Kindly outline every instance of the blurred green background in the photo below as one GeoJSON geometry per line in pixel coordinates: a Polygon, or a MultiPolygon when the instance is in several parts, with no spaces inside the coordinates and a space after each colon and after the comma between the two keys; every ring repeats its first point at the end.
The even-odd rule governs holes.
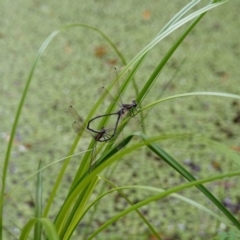
{"type": "MultiPolygon", "coordinates": [[[[73,105],[83,119],[100,95],[100,87],[108,85],[115,76],[114,66],[120,71],[123,65],[109,46],[97,33],[83,28],[74,28],[58,35],[50,44],[40,60],[35,72],[19,123],[11,156],[7,186],[8,192],[28,176],[36,171],[40,158],[45,165],[65,157],[76,135],[71,127],[72,119],[68,112],[68,105],[73,105]]],[[[51,32],[69,23],[83,23],[97,28],[105,33],[117,46],[129,62],[188,1],[172,1],[160,0],[141,1],[137,0],[109,1],[32,1],[27,0],[19,2],[0,1],[0,56],[1,60],[0,71],[1,80],[0,91],[0,134],[1,170],[12,125],[25,83],[40,46],[51,32]]],[[[240,90],[239,83],[240,70],[239,65],[240,48],[239,39],[239,17],[240,1],[231,1],[208,13],[186,39],[170,60],[152,90],[143,103],[143,106],[160,97],[188,92],[203,91],[215,91],[239,94],[240,90]]],[[[167,133],[200,133],[224,143],[236,151],[240,150],[239,132],[240,128],[240,102],[218,97],[189,97],[166,102],[157,106],[146,114],[146,132],[148,136],[167,133]]],[[[162,201],[153,203],[142,209],[148,220],[153,224],[164,239],[210,239],[219,230],[223,230],[211,217],[178,200],[169,198],[162,201]]],[[[130,184],[148,185],[165,189],[185,181],[164,163],[143,149],[119,162],[112,180],[119,186],[130,184]]],[[[198,178],[234,169],[233,163],[223,156],[201,144],[189,141],[169,140],[161,144],[166,150],[189,169],[198,178]],[[194,163],[198,169],[192,167],[194,163]]],[[[5,239],[17,239],[9,233],[19,234],[19,230],[34,213],[33,206],[35,176],[18,188],[9,198],[4,207],[5,239]]],[[[121,219],[96,239],[128,239],[152,239],[146,227],[134,212],[128,216],[121,219]]],[[[165,39],[153,49],[137,74],[136,81],[140,89],[155,67],[186,26],[183,26],[165,39]]],[[[115,213],[125,208],[128,204],[117,194],[113,194],[102,201],[91,224],[90,233],[115,213]]],[[[220,184],[208,185],[221,201],[228,197],[234,203],[238,202],[237,181],[230,180],[220,184]]],[[[53,218],[62,202],[81,158],[76,156],[72,161],[51,212],[53,218]]],[[[51,166],[44,173],[44,200],[47,198],[62,163],[51,166]]],[[[205,205],[205,198],[195,188],[181,193],[205,205]]],[[[130,199],[135,203],[150,194],[142,191],[129,192],[130,199]]],[[[124,135],[134,131],[141,131],[141,127],[133,118],[125,130],[124,135]]],[[[80,239],[90,216],[85,217],[72,239],[80,239]]],[[[134,88],[130,85],[123,98],[126,103],[135,98],[134,88]]],[[[85,150],[92,138],[88,134],[80,144],[78,150],[85,150]]],[[[109,104],[107,99],[97,114],[102,114],[109,104]]],[[[193,9],[196,10],[205,5],[208,1],[203,1],[193,9]]],[[[114,89],[113,94],[118,90],[114,89]]]]}

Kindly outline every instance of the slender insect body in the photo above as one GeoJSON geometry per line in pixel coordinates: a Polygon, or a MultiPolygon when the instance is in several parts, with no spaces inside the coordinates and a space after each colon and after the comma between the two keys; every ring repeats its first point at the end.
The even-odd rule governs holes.
{"type": "Polygon", "coordinates": [[[91,122],[99,118],[105,117],[113,115],[118,115],[115,125],[113,134],[107,139],[109,140],[114,137],[115,134],[121,117],[127,113],[128,112],[130,112],[132,117],[133,115],[134,117],[134,110],[138,105],[136,101],[134,99],[131,104],[121,104],[120,106],[120,110],[114,113],[99,115],[93,118],[89,121],[87,125],[87,129],[93,132],[98,133],[100,132],[91,128],[90,125],[91,122]]]}

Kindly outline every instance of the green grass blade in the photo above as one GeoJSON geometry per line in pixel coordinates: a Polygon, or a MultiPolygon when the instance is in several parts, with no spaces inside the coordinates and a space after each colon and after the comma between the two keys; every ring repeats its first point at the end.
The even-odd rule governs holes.
{"type": "MultiPolygon", "coordinates": [[[[53,200],[59,187],[69,163],[69,162],[71,158],[69,157],[64,163],[58,175],[54,186],[52,190],[44,211],[43,216],[45,217],[47,216],[51,206],[53,202],[53,200]]],[[[117,48],[115,44],[102,32],[96,28],[83,24],[71,24],[65,26],[60,29],[60,31],[62,31],[73,28],[74,27],[82,27],[87,28],[96,32],[99,34],[108,42],[115,52],[123,62],[125,64],[125,60],[123,56],[117,48]]],[[[81,166],[81,171],[85,169],[87,169],[87,164],[90,154],[91,153],[86,153],[82,161],[81,166]]],[[[81,137],[77,136],[70,150],[67,155],[69,156],[72,155],[81,137]]],[[[91,110],[89,114],[85,121],[88,121],[93,114],[97,107],[96,108],[91,110]]],[[[103,99],[103,98],[100,98],[98,102],[98,107],[103,99]]],[[[92,142],[89,147],[90,148],[94,147],[93,146],[94,142],[92,140],[92,142]]],[[[79,176],[78,174],[75,176],[79,176]]],[[[80,176],[82,175],[81,173],[80,176]]]]}
{"type": "MultiPolygon", "coordinates": [[[[231,222],[224,218],[218,215],[214,212],[202,205],[192,200],[182,196],[178,194],[173,193],[169,196],[172,197],[173,197],[190,204],[195,207],[203,211],[212,216],[219,221],[225,223],[228,227],[233,228],[233,226],[235,230],[235,228],[231,223],[231,222]]],[[[153,187],[145,186],[141,186],[137,185],[131,186],[124,186],[115,188],[108,191],[98,196],[88,207],[85,211],[84,215],[83,216],[88,212],[91,207],[92,207],[105,196],[113,192],[118,190],[129,189],[141,189],[145,190],[150,191],[161,193],[165,192],[166,190],[161,189],[153,187]]]]}
{"type": "MultiPolygon", "coordinates": [[[[150,223],[138,209],[135,210],[136,212],[143,221],[148,227],[149,229],[153,234],[156,238],[156,239],[161,240],[161,238],[157,232],[154,228],[150,223]]],[[[127,201],[129,205],[133,206],[134,205],[131,201],[127,196],[127,195],[124,194],[121,189],[119,189],[110,181],[103,177],[101,177],[102,179],[115,189],[116,189],[121,196],[127,201]]]]}
{"type": "MultiPolygon", "coordinates": [[[[63,219],[64,219],[71,213],[69,213],[75,203],[75,199],[79,198],[79,193],[81,193],[86,187],[93,178],[94,180],[96,175],[90,174],[91,177],[89,177],[89,173],[88,171],[81,177],[83,178],[79,179],[69,193],[68,196],[65,201],[57,216],[55,220],[56,227],[58,230],[63,228],[63,219]],[[86,181],[87,178],[90,181],[86,181]],[[81,185],[81,188],[79,188],[79,185],[81,185]],[[80,190],[75,190],[78,189],[80,190]]],[[[119,145],[112,149],[103,157],[94,164],[93,169],[99,164],[103,162],[112,156],[120,150],[120,146],[122,147],[129,143],[129,142],[133,136],[128,136],[130,137],[125,138],[119,145]]]]}
{"type": "Polygon", "coordinates": [[[206,13],[203,13],[188,27],[172,46],[165,55],[153,72],[145,84],[137,98],[137,102],[141,103],[144,99],[157,79],[161,71],[167,62],[173,54],[183,41],[186,37],[193,29],[202,18],[205,14],[206,13]]]}
{"type": "MultiPolygon", "coordinates": [[[[231,224],[231,222],[224,218],[218,215],[214,212],[202,205],[190,199],[175,193],[170,194],[172,195],[168,195],[171,197],[176,198],[189,204],[203,211],[207,214],[214,217],[216,219],[220,222],[221,222],[225,223],[228,227],[236,229],[234,225],[231,224]]],[[[84,215],[83,216],[88,212],[91,207],[92,207],[105,196],[115,191],[127,189],[140,189],[154,192],[161,193],[165,192],[166,190],[161,189],[153,187],[146,186],[132,185],[134,186],[129,185],[131,186],[124,186],[115,188],[108,191],[102,194],[95,199],[88,207],[85,211],[84,215]]]]}
{"type": "MultiPolygon", "coordinates": [[[[134,144],[131,146],[123,148],[120,152],[118,149],[113,149],[108,153],[112,156],[108,157],[105,157],[108,155],[106,155],[97,163],[97,167],[93,168],[93,169],[90,174],[86,174],[80,179],[78,183],[72,191],[68,196],[63,205],[57,217],[56,221],[56,225],[57,229],[61,228],[61,219],[62,219],[69,213],[69,209],[71,209],[80,193],[89,182],[91,182],[93,178],[97,176],[97,174],[108,167],[113,163],[121,159],[126,155],[133,151],[146,145],[145,141],[140,143],[134,144]],[[117,152],[113,155],[112,155],[113,151],[117,152]]],[[[190,135],[182,135],[184,134],[179,135],[173,134],[175,135],[168,135],[158,136],[153,138],[149,138],[148,141],[149,143],[158,141],[166,139],[181,137],[181,138],[189,136],[190,135]]],[[[139,136],[136,134],[132,134],[124,139],[119,145],[119,146],[123,146],[125,142],[129,143],[133,136],[139,136]]]]}
{"type": "MultiPolygon", "coordinates": [[[[174,169],[189,181],[195,181],[196,179],[178,162],[165,151],[161,148],[161,147],[154,143],[149,143],[151,144],[147,144],[148,148],[152,151],[174,169]]],[[[240,230],[240,224],[236,218],[216,199],[203,185],[198,185],[197,188],[210,200],[218,207],[220,211],[222,211],[229,220],[240,230]]],[[[148,138],[143,134],[138,133],[144,141],[148,141],[148,138]]]]}
{"type": "Polygon", "coordinates": [[[32,219],[28,221],[28,222],[24,227],[22,231],[19,239],[22,240],[28,240],[29,238],[29,234],[32,229],[37,222],[41,223],[44,229],[49,240],[59,240],[59,238],[58,236],[54,225],[49,219],[45,218],[42,218],[38,219],[32,219]]]}
{"type": "Polygon", "coordinates": [[[194,7],[194,6],[200,2],[200,0],[193,0],[185,6],[175,15],[174,16],[163,28],[157,35],[159,35],[165,31],[172,25],[178,21],[178,20],[182,18],[181,17],[194,7]]]}
{"type": "Polygon", "coordinates": [[[92,235],[88,237],[88,240],[92,239],[109,226],[109,225],[113,223],[122,217],[135,210],[150,203],[150,202],[159,200],[173,193],[175,193],[194,186],[200,185],[204,183],[211,182],[222,179],[227,178],[238,176],[240,175],[240,171],[235,171],[237,172],[232,172],[211,177],[183,184],[169,189],[161,193],[157,194],[142,201],[126,209],[109,220],[99,227],[92,235]]]}
{"type": "MultiPolygon", "coordinates": [[[[41,171],[42,171],[47,168],[55,164],[65,160],[70,157],[65,157],[63,158],[62,158],[51,163],[43,167],[37,171],[33,173],[27,177],[22,181],[19,183],[10,191],[5,195],[7,198],[11,196],[14,192],[15,191],[25,182],[30,179],[41,171]]],[[[90,150],[86,150],[86,151],[81,152],[71,155],[71,157],[76,156],[87,152],[90,150]]],[[[4,203],[0,203],[1,205],[4,203]]]]}
{"type": "Polygon", "coordinates": [[[143,111],[156,105],[162,102],[177,98],[183,97],[194,96],[200,96],[198,95],[207,96],[218,96],[223,97],[232,98],[240,100],[240,95],[226,93],[216,92],[193,92],[191,93],[187,93],[179,94],[168,97],[161,99],[160,99],[149,104],[143,107],[140,111],[143,111]]]}
{"type": "MultiPolygon", "coordinates": [[[[117,54],[122,60],[123,62],[125,61],[123,57],[114,44],[110,40],[107,36],[97,29],[83,24],[73,24],[65,26],[59,30],[53,32],[49,36],[44,42],[40,48],[29,75],[27,79],[23,93],[20,101],[17,110],[15,118],[11,132],[7,150],[5,159],[4,164],[2,176],[2,187],[0,197],[0,236],[2,239],[2,228],[3,224],[2,213],[3,207],[2,203],[4,202],[4,195],[6,183],[7,171],[8,168],[10,155],[14,138],[18,123],[23,106],[29,89],[30,84],[33,78],[34,73],[38,62],[41,56],[50,42],[51,42],[54,37],[62,31],[69,29],[73,27],[85,27],[93,30],[99,33],[113,48],[117,54]]],[[[55,185],[46,206],[43,216],[47,216],[54,197],[59,186],[62,178],[70,160],[70,158],[66,160],[62,168],[62,170],[59,174],[55,185]]],[[[76,139],[68,155],[72,154],[78,142],[78,139],[76,139]]]]}
{"type": "MultiPolygon", "coordinates": [[[[42,217],[42,193],[43,189],[42,180],[42,171],[39,171],[37,177],[36,191],[35,206],[35,218],[37,219],[42,217]]],[[[37,222],[34,227],[34,239],[37,240],[41,240],[41,236],[42,226],[40,222],[37,222]]],[[[42,164],[40,159],[39,163],[38,170],[40,170],[42,164]]]]}
{"type": "MultiPolygon", "coordinates": [[[[73,182],[72,186],[70,190],[73,188],[86,171],[87,170],[86,166],[90,155],[85,155],[80,165],[73,181],[73,182]]],[[[126,79],[119,90],[119,95],[118,97],[123,93],[126,88],[130,83],[135,73],[140,66],[141,62],[139,62],[139,64],[135,66],[126,79]]],[[[105,92],[104,91],[102,95],[93,107],[87,118],[88,120],[92,115],[97,109],[100,104],[103,100],[107,93],[105,92]]],[[[116,103],[112,102],[106,112],[107,113],[111,113],[116,105],[116,103]]],[[[106,126],[108,120],[107,116],[106,118],[103,118],[101,122],[100,120],[99,126],[106,126]]],[[[112,143],[108,144],[107,145],[106,149],[109,150],[114,142],[113,140],[112,143]]],[[[94,143],[95,143],[93,139],[89,146],[89,148],[93,148],[94,143]]],[[[117,79],[116,79],[112,82],[115,83],[117,79]]],[[[118,98],[115,99],[118,100],[118,98]]]]}
{"type": "Polygon", "coordinates": [[[145,47],[128,63],[126,68],[119,74],[119,78],[120,77],[126,73],[140,58],[148,52],[162,40],[177,29],[193,19],[200,16],[201,19],[201,14],[204,14],[209,11],[227,2],[229,0],[224,0],[216,3],[212,3],[198,10],[184,18],[180,20],[174,24],[170,26],[167,30],[162,33],[158,35],[145,47]]]}
{"type": "Polygon", "coordinates": [[[87,28],[88,29],[94,31],[100,35],[105,41],[109,43],[109,44],[115,52],[117,55],[121,60],[124,65],[126,64],[126,61],[124,57],[113,42],[111,41],[109,37],[97,28],[93,27],[89,25],[78,23],[72,23],[74,24],[69,24],[64,26],[59,29],[59,31],[64,31],[72,28],[79,27],[87,28]]]}
{"type": "Polygon", "coordinates": [[[72,210],[70,215],[72,215],[73,216],[70,223],[65,225],[66,230],[62,232],[64,233],[64,239],[70,239],[74,231],[78,225],[84,214],[86,207],[91,196],[99,180],[99,177],[95,177],[95,179],[93,179],[87,187],[85,193],[78,203],[78,200],[74,205],[73,210],[72,210]]]}
{"type": "MultiPolygon", "coordinates": [[[[211,4],[194,13],[183,19],[179,22],[172,26],[171,29],[167,31],[167,35],[168,34],[174,30],[172,28],[177,28],[190,20],[203,13],[198,19],[194,21],[194,22],[185,32],[180,38],[174,46],[174,47],[170,49],[169,53],[164,60],[165,61],[161,61],[160,68],[159,68],[155,71],[153,76],[151,77],[146,86],[141,92],[137,98],[138,102],[140,102],[150,89],[150,86],[152,86],[153,82],[156,78],[160,71],[177,47],[197,23],[203,16],[205,12],[219,5],[220,3],[216,4],[211,4]]],[[[148,46],[153,45],[147,49],[143,50],[141,56],[133,58],[136,60],[131,60],[135,63],[141,58],[142,61],[138,62],[138,67],[137,65],[138,68],[144,59],[144,54],[146,54],[152,47],[156,45],[158,40],[160,36],[158,36],[148,46]]],[[[88,157],[86,157],[83,161],[81,166],[80,166],[77,174],[78,178],[74,179],[74,186],[77,181],[82,175],[83,174],[82,170],[86,164],[88,157]]],[[[97,102],[92,109],[88,116],[89,119],[91,117],[96,110],[102,101],[104,97],[103,95],[97,102]]],[[[123,91],[129,83],[132,77],[128,77],[125,81],[120,91],[121,94],[123,91]]],[[[119,77],[120,79],[122,75],[126,73],[126,71],[130,68],[131,64],[128,64],[126,68],[120,73],[119,77]]],[[[114,104],[112,104],[105,113],[111,113],[114,107],[114,104]]],[[[106,126],[107,118],[100,123],[102,126],[106,126]]],[[[112,87],[114,83],[112,83],[108,89],[112,87]]],[[[136,71],[133,71],[133,76],[135,72],[136,71]]]]}
{"type": "MultiPolygon", "coordinates": [[[[50,42],[57,34],[59,32],[55,31],[47,38],[39,50],[39,51],[32,67],[29,75],[26,82],[21,99],[20,100],[14,120],[13,126],[11,132],[9,141],[3,166],[2,181],[2,186],[0,196],[0,203],[3,203],[5,190],[6,185],[7,171],[9,164],[10,155],[13,143],[13,139],[14,139],[17,127],[22,109],[29,89],[30,84],[32,80],[35,69],[39,59],[50,42]]],[[[2,217],[3,209],[3,204],[1,204],[0,207],[0,239],[2,239],[2,233],[3,221],[2,217]]]]}

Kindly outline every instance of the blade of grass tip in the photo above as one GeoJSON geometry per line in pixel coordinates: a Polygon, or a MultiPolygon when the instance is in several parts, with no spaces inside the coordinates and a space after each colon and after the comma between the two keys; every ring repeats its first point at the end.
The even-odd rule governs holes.
{"type": "MultiPolygon", "coordinates": [[[[148,144],[147,142],[146,146],[169,165],[173,168],[185,178],[189,181],[191,182],[196,180],[184,167],[171,156],[158,145],[156,143],[152,143],[148,144]]],[[[239,229],[240,229],[240,224],[236,218],[215,198],[213,194],[206,189],[203,185],[197,185],[196,187],[210,200],[214,203],[216,207],[218,207],[220,211],[222,211],[229,220],[239,229]]],[[[137,133],[144,141],[148,141],[148,137],[141,133],[137,133]]]]}
{"type": "MultiPolygon", "coordinates": [[[[29,88],[30,84],[32,80],[35,69],[38,62],[38,61],[46,48],[51,41],[59,32],[55,31],[48,37],[42,45],[39,50],[36,58],[30,72],[26,82],[22,96],[20,100],[14,120],[13,126],[11,132],[9,141],[3,166],[2,181],[2,185],[0,197],[0,202],[2,203],[4,199],[5,186],[6,186],[7,171],[9,163],[10,156],[11,150],[17,127],[20,116],[29,88]]],[[[3,205],[1,205],[0,208],[0,239],[2,239],[2,233],[3,221],[2,217],[3,211],[3,205]]]]}
{"type": "MultiPolygon", "coordinates": [[[[42,216],[42,193],[43,189],[42,182],[42,171],[38,171],[37,178],[36,189],[35,206],[35,218],[41,218],[42,216]]],[[[41,238],[42,226],[40,222],[37,222],[34,227],[34,240],[41,240],[41,238]]],[[[38,170],[40,170],[42,166],[42,163],[40,159],[39,163],[38,170]]]]}
{"type": "MultiPolygon", "coordinates": [[[[173,187],[163,192],[150,197],[145,199],[130,207],[117,214],[109,220],[107,221],[98,228],[92,235],[88,237],[88,240],[92,239],[105,229],[111,224],[117,221],[117,220],[138,208],[139,208],[148,204],[151,202],[156,201],[168,196],[173,193],[174,193],[190,188],[194,186],[200,185],[204,183],[212,182],[218,180],[226,178],[238,176],[240,175],[240,171],[234,171],[236,172],[232,172],[225,174],[223,174],[207,178],[206,178],[192,182],[187,183],[179,185],[180,186],[173,187]]],[[[237,227],[239,230],[239,223],[237,227]]]]}
{"type": "MultiPolygon", "coordinates": [[[[138,209],[136,208],[135,210],[136,212],[143,221],[148,227],[149,229],[158,240],[161,240],[161,238],[154,228],[150,223],[138,209]]],[[[133,206],[134,205],[131,201],[122,191],[123,190],[118,189],[116,185],[115,185],[110,181],[103,177],[101,177],[104,181],[108,183],[111,187],[115,188],[122,197],[127,201],[129,205],[133,206]]]]}

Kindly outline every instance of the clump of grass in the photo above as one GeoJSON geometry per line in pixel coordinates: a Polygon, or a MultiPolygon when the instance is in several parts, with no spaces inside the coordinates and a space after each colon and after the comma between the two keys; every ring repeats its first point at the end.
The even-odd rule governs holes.
{"type": "MultiPolygon", "coordinates": [[[[30,236],[30,232],[34,226],[34,239],[41,239],[43,229],[49,239],[70,239],[76,228],[91,208],[96,207],[99,201],[104,197],[110,193],[116,191],[128,202],[129,206],[107,221],[95,231],[88,228],[82,235],[82,239],[92,239],[114,222],[131,212],[135,211],[149,230],[157,239],[161,239],[161,235],[139,210],[140,207],[149,205],[152,201],[159,200],[171,195],[196,207],[207,213],[228,226],[232,229],[240,231],[240,225],[237,219],[218,201],[214,195],[203,186],[203,183],[215,181],[223,178],[239,176],[240,171],[226,173],[197,180],[175,159],[171,155],[158,145],[158,142],[168,139],[191,139],[202,142],[218,149],[224,147],[201,136],[197,136],[189,134],[180,134],[149,136],[143,133],[145,129],[144,118],[142,113],[158,104],[175,98],[206,95],[240,99],[240,96],[226,93],[206,92],[196,92],[180,94],[162,99],[159,99],[143,107],[145,97],[149,94],[163,68],[176,50],[187,36],[208,11],[225,3],[227,1],[213,1],[204,7],[184,17],[199,1],[191,1],[170,20],[151,42],[128,63],[127,63],[122,54],[108,37],[99,30],[93,27],[82,24],[72,24],[64,27],[59,30],[52,33],[43,44],[39,51],[30,73],[20,102],[17,111],[9,142],[3,169],[0,216],[0,221],[1,237],[4,225],[3,218],[3,210],[5,198],[5,191],[7,175],[7,171],[14,137],[16,131],[22,108],[39,59],[50,42],[60,33],[76,27],[83,27],[97,32],[108,42],[124,65],[126,67],[119,73],[122,83],[119,91],[121,95],[128,88],[130,83],[133,83],[137,96],[136,100],[139,105],[138,114],[143,126],[143,131],[133,133],[127,137],[118,144],[115,142],[117,135],[110,143],[98,148],[99,154],[95,162],[92,167],[92,172],[88,171],[94,140],[89,144],[88,150],[84,155],[69,189],[67,196],[53,222],[49,217],[49,213],[71,158],[78,143],[81,139],[81,135],[76,137],[60,171],[56,179],[50,195],[42,211],[41,193],[42,193],[42,171],[43,169],[39,163],[38,180],[36,186],[36,205],[35,218],[29,220],[26,225],[22,228],[20,239],[26,239],[30,236]],[[162,159],[177,172],[190,182],[170,188],[165,191],[161,189],[152,188],[151,186],[123,186],[119,187],[99,174],[108,168],[114,163],[133,152],[142,147],[146,147],[153,153],[162,159]],[[177,29],[190,21],[191,22],[164,56],[160,59],[152,73],[143,85],[142,89],[138,89],[134,81],[134,77],[152,49],[163,39],[177,29]],[[180,191],[191,187],[195,187],[224,214],[224,218],[190,199],[184,198],[176,193],[180,191]],[[133,203],[127,195],[123,193],[123,189],[140,189],[151,192],[151,196],[137,203],[133,203]],[[102,193],[91,202],[90,198],[100,179],[104,180],[107,184],[111,186],[111,190],[102,193]],[[140,139],[139,143],[132,140],[133,138],[140,139]]],[[[86,121],[92,118],[105,97],[103,93],[87,116],[86,121]]],[[[127,123],[131,116],[127,116],[118,129],[118,135],[127,123]]],[[[231,150],[225,149],[225,152],[238,163],[239,161],[237,156],[232,156],[231,150]]],[[[107,114],[113,112],[116,104],[114,101],[106,111],[107,114]]],[[[108,122],[108,118],[103,118],[100,124],[102,126],[106,126],[108,122]]],[[[116,82],[116,77],[107,88],[110,90],[116,82]]]]}

